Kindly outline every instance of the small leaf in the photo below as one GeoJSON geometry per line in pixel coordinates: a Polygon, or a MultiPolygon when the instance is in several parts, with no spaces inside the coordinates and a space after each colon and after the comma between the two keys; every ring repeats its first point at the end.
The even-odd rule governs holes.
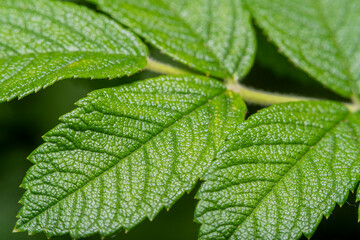
{"type": "Polygon", "coordinates": [[[129,230],[147,217],[153,219],[163,207],[169,209],[184,192],[192,190],[198,178],[207,170],[217,151],[229,132],[234,130],[245,116],[245,105],[239,96],[226,90],[223,84],[218,81],[198,76],[168,76],[143,81],[125,86],[94,91],[77,103],[77,109],[61,118],[62,123],[45,135],[45,143],[33,152],[29,159],[34,165],[28,172],[22,184],[26,191],[21,201],[24,206],[20,211],[16,229],[22,231],[26,230],[30,233],[43,232],[50,237],[69,233],[74,238],[83,237],[98,233],[102,236],[108,236],[122,228],[129,230]]]}
{"type": "Polygon", "coordinates": [[[312,235],[324,215],[328,217],[332,211],[336,203],[342,204],[346,201],[349,190],[353,190],[356,186],[360,175],[360,149],[358,137],[360,136],[360,113],[351,114],[342,104],[330,102],[299,102],[277,105],[267,108],[253,115],[234,132],[225,143],[205,178],[206,182],[201,187],[197,197],[201,200],[196,210],[196,219],[203,224],[200,231],[200,239],[297,239],[303,234],[308,237],[312,235]]]}
{"type": "Polygon", "coordinates": [[[133,74],[146,66],[147,47],[133,34],[121,27],[115,22],[86,8],[70,3],[55,2],[46,0],[0,0],[0,20],[1,24],[0,35],[0,102],[10,100],[16,97],[21,98],[48,86],[61,79],[70,78],[113,78],[133,74]]]}
{"type": "Polygon", "coordinates": [[[269,36],[277,45],[283,53],[289,57],[291,61],[310,74],[323,84],[342,96],[360,98],[360,69],[359,65],[360,53],[359,41],[360,31],[360,1],[356,0],[294,0],[290,1],[276,0],[248,0],[248,4],[256,20],[269,36]]]}
{"type": "Polygon", "coordinates": [[[236,77],[243,77],[249,70],[253,62],[256,46],[254,32],[251,25],[250,16],[248,12],[244,7],[241,0],[178,0],[174,1],[156,0],[90,0],[98,5],[102,9],[143,37],[149,42],[167,54],[182,62],[203,72],[214,76],[223,78],[235,76],[236,77]]]}

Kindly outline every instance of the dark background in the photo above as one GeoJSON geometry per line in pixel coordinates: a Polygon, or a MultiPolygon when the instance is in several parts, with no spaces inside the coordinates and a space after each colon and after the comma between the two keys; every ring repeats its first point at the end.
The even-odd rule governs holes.
{"type": "MultiPolygon", "coordinates": [[[[58,118],[74,108],[74,102],[85,96],[89,92],[95,89],[114,86],[157,75],[148,71],[144,71],[129,78],[110,80],[102,80],[74,79],[61,81],[46,89],[22,99],[0,104],[0,235],[0,239],[11,240],[32,240],[47,239],[42,233],[34,236],[29,236],[25,233],[11,233],[16,221],[16,214],[22,206],[17,203],[24,191],[18,187],[31,164],[25,159],[34,149],[42,143],[41,136],[59,123],[58,118]]],[[[274,46],[268,43],[258,30],[258,40],[259,46],[255,64],[250,73],[242,82],[246,85],[261,89],[285,93],[289,93],[328,99],[344,100],[329,91],[289,63],[283,56],[279,54],[274,46]]],[[[153,222],[145,221],[127,234],[121,232],[108,239],[139,240],[160,240],[164,239],[177,240],[196,240],[197,236],[199,225],[193,222],[193,214],[196,204],[194,196],[199,184],[189,195],[185,194],[173,207],[168,214],[164,209],[153,222]]],[[[324,218],[312,239],[360,239],[360,226],[357,222],[358,206],[355,202],[355,195],[351,193],[349,199],[341,209],[338,205],[328,221],[324,218]]],[[[158,51],[151,49],[151,56],[163,61],[172,62],[169,58],[162,56],[158,51]]],[[[261,106],[249,105],[249,114],[256,112],[261,106]]],[[[68,236],[54,239],[70,239],[68,236]]],[[[99,235],[90,239],[100,239],[99,235]]]]}

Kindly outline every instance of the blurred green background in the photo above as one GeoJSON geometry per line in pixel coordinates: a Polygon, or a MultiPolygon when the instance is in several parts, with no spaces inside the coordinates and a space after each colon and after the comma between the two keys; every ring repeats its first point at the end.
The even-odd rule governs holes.
{"type": "MultiPolygon", "coordinates": [[[[95,89],[114,86],[154,76],[153,72],[144,71],[129,78],[110,80],[100,80],[74,79],[61,81],[54,85],[36,94],[31,95],[19,101],[15,100],[7,103],[0,104],[0,236],[0,240],[32,240],[47,239],[43,234],[29,236],[25,233],[11,233],[16,220],[16,215],[21,206],[18,202],[24,191],[19,186],[27,170],[32,165],[25,159],[34,149],[42,143],[42,135],[59,123],[58,118],[74,108],[74,102],[85,96],[89,92],[95,89]]],[[[269,43],[261,33],[257,30],[259,47],[254,67],[249,74],[243,81],[245,85],[272,91],[310,96],[320,98],[339,100],[344,100],[330,92],[287,61],[277,50],[273,45],[269,43]]],[[[139,240],[160,240],[164,239],[175,240],[193,240],[197,239],[199,225],[193,222],[193,214],[196,204],[194,197],[198,185],[190,194],[186,194],[173,207],[169,213],[163,210],[152,223],[147,220],[128,233],[120,232],[108,239],[139,240]]],[[[341,209],[338,205],[334,212],[328,220],[323,220],[312,239],[360,239],[360,226],[357,222],[358,203],[356,205],[354,194],[350,194],[349,199],[341,209]]],[[[174,64],[169,58],[162,55],[157,50],[151,49],[152,57],[174,64]]],[[[261,106],[249,105],[249,114],[256,112],[261,106]]],[[[89,239],[101,239],[98,235],[89,239]]],[[[66,236],[55,239],[70,239],[66,236]]]]}

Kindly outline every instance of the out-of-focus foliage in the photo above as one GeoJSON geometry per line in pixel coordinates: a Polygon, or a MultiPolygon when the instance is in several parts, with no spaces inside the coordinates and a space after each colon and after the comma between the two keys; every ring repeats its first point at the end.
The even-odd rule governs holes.
{"type": "Polygon", "coordinates": [[[57,2],[45,0],[0,0],[0,102],[8,101],[16,97],[21,98],[31,93],[36,92],[62,79],[73,78],[113,78],[133,74],[146,66],[147,48],[135,35],[121,27],[114,21],[85,7],[65,2],[57,2]]]}
{"type": "Polygon", "coordinates": [[[241,78],[247,74],[252,65],[256,48],[254,32],[252,28],[250,16],[248,11],[244,6],[243,1],[235,0],[182,0],[170,1],[148,0],[90,0],[97,4],[99,8],[106,12],[144,38],[150,43],[160,49],[165,53],[182,62],[194,68],[212,76],[223,78],[235,76],[241,78]]]}
{"type": "Polygon", "coordinates": [[[360,49],[359,45],[360,5],[360,1],[356,0],[293,0],[289,1],[277,0],[247,0],[248,5],[257,23],[263,28],[266,33],[276,44],[284,54],[288,56],[295,64],[310,74],[323,84],[344,97],[351,97],[360,98],[360,49]]]}

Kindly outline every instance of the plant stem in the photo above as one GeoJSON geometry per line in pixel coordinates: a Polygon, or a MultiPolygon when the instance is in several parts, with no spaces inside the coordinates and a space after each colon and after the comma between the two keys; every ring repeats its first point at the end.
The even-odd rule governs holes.
{"type": "MultiPolygon", "coordinates": [[[[239,83],[235,79],[229,78],[224,80],[227,87],[227,89],[235,92],[239,93],[242,98],[247,102],[264,106],[268,106],[274,104],[290,102],[302,101],[317,100],[326,100],[324,99],[319,99],[300,96],[296,96],[269,92],[249,88],[239,83]]],[[[148,63],[145,69],[155,72],[166,74],[171,74],[175,75],[184,74],[191,74],[191,72],[163,63],[157,61],[150,58],[148,58],[148,63]]],[[[360,110],[360,105],[355,103],[343,103],[351,112],[355,112],[360,110]]]]}
{"type": "MultiPolygon", "coordinates": [[[[240,95],[246,102],[260,105],[267,106],[274,104],[284,103],[289,102],[306,101],[313,100],[327,100],[325,99],[319,99],[306,97],[281,94],[252,89],[242,85],[243,84],[237,83],[239,84],[226,84],[228,89],[233,91],[239,93],[240,95]]],[[[342,102],[351,112],[355,112],[360,110],[360,105],[350,103],[346,103],[342,102]]]]}
{"type": "Polygon", "coordinates": [[[185,74],[191,74],[191,72],[163,63],[162,63],[150,58],[148,58],[148,62],[146,67],[145,69],[155,72],[159,73],[172,75],[172,74],[176,75],[185,74]]]}
{"type": "Polygon", "coordinates": [[[273,93],[263,91],[250,88],[247,87],[239,83],[227,83],[226,85],[228,89],[238,93],[247,101],[251,103],[262,105],[268,105],[287,102],[302,101],[313,100],[317,100],[313,98],[301,97],[289,95],[273,93]]]}

